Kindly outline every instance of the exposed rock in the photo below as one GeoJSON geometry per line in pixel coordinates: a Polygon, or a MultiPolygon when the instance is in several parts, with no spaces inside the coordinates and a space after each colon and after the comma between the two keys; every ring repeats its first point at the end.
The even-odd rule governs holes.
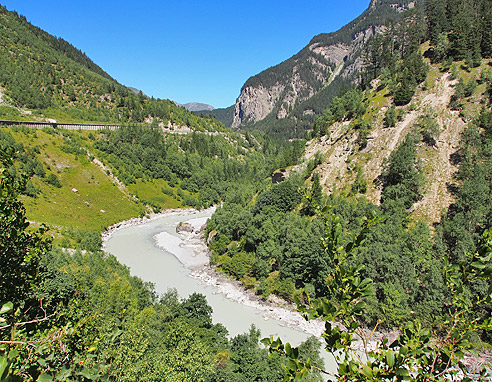
{"type": "Polygon", "coordinates": [[[176,105],[184,107],[186,110],[194,112],[205,111],[211,111],[216,109],[213,106],[206,104],[194,102],[190,102],[185,104],[181,104],[174,102],[177,104],[176,105]]]}
{"type": "Polygon", "coordinates": [[[207,238],[207,246],[210,243],[217,234],[218,232],[215,230],[214,230],[210,232],[207,238]]]}
{"type": "Polygon", "coordinates": [[[343,44],[338,44],[326,46],[321,46],[317,42],[316,44],[310,45],[309,48],[311,50],[315,53],[320,54],[330,61],[335,63],[338,66],[345,58],[351,51],[351,46],[343,44]]]}
{"type": "Polygon", "coordinates": [[[272,111],[275,104],[278,100],[280,95],[285,88],[286,87],[278,84],[268,89],[262,86],[258,87],[247,87],[242,90],[241,94],[236,102],[234,113],[234,117],[232,125],[232,128],[237,128],[241,124],[249,121],[254,122],[263,119],[272,111]]]}
{"type": "MultiPolygon", "coordinates": [[[[375,34],[382,32],[387,28],[383,25],[390,12],[396,20],[403,11],[416,4],[408,0],[400,1],[395,8],[391,4],[377,0],[373,0],[367,10],[359,17],[337,32],[315,36],[308,45],[297,54],[278,65],[268,69],[249,79],[243,87],[234,107],[234,116],[231,128],[237,128],[259,122],[271,114],[277,119],[297,119],[295,112],[296,107],[322,91],[324,96],[328,94],[335,95],[338,87],[334,85],[333,92],[325,89],[338,77],[354,82],[359,81],[359,73],[363,63],[361,53],[368,40],[375,34]],[[368,23],[369,19],[373,24],[368,23]]],[[[311,105],[306,104],[306,108],[302,115],[311,115],[311,105]]]]}
{"type": "MultiPolygon", "coordinates": [[[[356,165],[367,180],[366,198],[375,203],[379,203],[381,197],[382,187],[379,176],[383,172],[384,161],[404,141],[406,136],[415,129],[415,125],[420,117],[430,113],[436,116],[435,120],[440,129],[438,144],[432,147],[422,144],[417,145],[417,156],[428,173],[426,186],[421,200],[412,207],[412,213],[431,222],[439,221],[441,212],[453,202],[453,195],[447,190],[453,181],[460,159],[454,156],[462,133],[466,125],[460,117],[459,112],[449,110],[448,105],[455,90],[456,80],[452,80],[449,73],[441,75],[429,89],[419,88],[409,106],[399,108],[402,118],[391,128],[385,127],[383,122],[385,112],[391,104],[391,98],[385,97],[386,104],[379,107],[367,138],[367,146],[354,156],[354,151],[358,146],[358,133],[350,125],[350,121],[334,123],[330,128],[330,134],[309,141],[306,147],[305,157],[304,166],[319,153],[324,160],[315,171],[319,173],[324,190],[329,193],[335,188],[349,192],[351,185],[356,179],[357,173],[354,169],[356,165]]],[[[375,80],[373,90],[378,85],[375,80]]]]}
{"type": "Polygon", "coordinates": [[[176,228],[176,232],[179,233],[183,232],[192,233],[194,232],[193,226],[190,224],[186,222],[180,222],[176,228]]]}

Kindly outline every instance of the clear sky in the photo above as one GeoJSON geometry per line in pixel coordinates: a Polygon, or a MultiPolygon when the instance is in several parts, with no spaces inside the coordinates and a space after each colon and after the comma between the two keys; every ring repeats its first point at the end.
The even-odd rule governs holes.
{"type": "Polygon", "coordinates": [[[297,53],[317,34],[335,31],[361,14],[369,6],[369,0],[268,0],[224,1],[142,0],[138,1],[122,0],[0,0],[1,4],[24,15],[33,24],[56,36],[61,37],[83,51],[97,64],[122,84],[140,89],[149,96],[171,99],[181,103],[198,102],[210,104],[216,107],[227,107],[234,103],[244,82],[251,76],[279,63],[297,53]]]}

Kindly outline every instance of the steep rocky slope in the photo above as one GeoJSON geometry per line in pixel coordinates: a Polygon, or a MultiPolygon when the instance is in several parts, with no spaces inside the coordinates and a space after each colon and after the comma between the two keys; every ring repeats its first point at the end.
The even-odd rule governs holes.
{"type": "MultiPolygon", "coordinates": [[[[367,109],[364,119],[371,122],[366,147],[360,148],[359,132],[351,121],[338,122],[331,126],[327,135],[309,141],[306,146],[304,166],[317,155],[321,154],[322,162],[315,171],[319,173],[325,191],[332,192],[336,190],[346,193],[353,193],[352,186],[362,174],[367,184],[366,198],[378,204],[381,197],[381,177],[385,163],[393,151],[397,149],[409,133],[419,132],[419,123],[426,117],[436,122],[439,130],[435,135],[435,144],[431,145],[421,142],[417,144],[417,155],[425,181],[422,199],[412,207],[413,215],[431,223],[439,220],[441,212],[453,202],[452,187],[457,166],[458,151],[462,132],[477,114],[485,89],[485,85],[478,86],[466,101],[461,111],[450,109],[450,103],[458,82],[450,72],[440,72],[437,67],[431,67],[427,81],[420,86],[412,100],[408,105],[396,108],[399,120],[394,127],[385,127],[384,120],[385,114],[392,101],[387,88],[382,88],[378,79],[373,82],[373,88],[365,92],[365,102],[367,109]]],[[[483,65],[470,71],[458,70],[458,77],[474,81],[480,78],[483,72],[490,70],[487,65],[483,65]]]]}
{"type": "Polygon", "coordinates": [[[315,36],[307,46],[291,58],[250,78],[244,85],[234,107],[233,128],[240,128],[253,125],[260,128],[273,130],[285,129],[287,136],[300,136],[313,120],[313,115],[319,113],[344,84],[354,82],[357,78],[357,73],[361,66],[361,51],[369,39],[382,28],[388,18],[397,19],[405,10],[416,6],[416,1],[372,0],[367,10],[358,18],[336,32],[315,36]],[[277,121],[285,121],[280,125],[277,121]]]}

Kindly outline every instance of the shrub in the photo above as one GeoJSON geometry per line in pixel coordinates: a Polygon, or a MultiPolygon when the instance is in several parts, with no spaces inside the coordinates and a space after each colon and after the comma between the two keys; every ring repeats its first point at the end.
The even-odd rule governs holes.
{"type": "Polygon", "coordinates": [[[396,109],[393,105],[392,107],[388,108],[385,114],[384,122],[384,126],[387,127],[394,127],[396,124],[396,109]]]}
{"type": "Polygon", "coordinates": [[[53,186],[57,188],[61,188],[62,186],[60,182],[60,181],[55,174],[51,173],[50,173],[46,179],[46,183],[53,186]]]}

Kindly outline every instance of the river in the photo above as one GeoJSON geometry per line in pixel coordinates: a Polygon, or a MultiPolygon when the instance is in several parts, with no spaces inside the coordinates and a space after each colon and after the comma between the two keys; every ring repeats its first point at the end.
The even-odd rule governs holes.
{"type": "MultiPolygon", "coordinates": [[[[253,323],[261,331],[262,337],[281,337],[284,342],[289,342],[295,346],[308,338],[309,334],[286,325],[287,320],[292,326],[296,323],[291,321],[294,316],[305,324],[298,314],[274,307],[258,308],[253,304],[249,304],[245,294],[231,283],[227,283],[225,291],[235,291],[234,298],[227,298],[224,291],[224,284],[218,286],[216,280],[204,282],[205,276],[200,270],[204,254],[195,255],[198,251],[193,249],[201,243],[194,242],[183,235],[175,233],[179,222],[189,222],[199,227],[214,211],[210,209],[199,212],[185,211],[187,212],[165,214],[140,224],[127,224],[114,231],[105,239],[104,247],[106,251],[116,256],[119,261],[130,268],[131,274],[153,283],[157,292],[163,294],[170,288],[175,288],[182,299],[195,292],[203,294],[213,310],[212,318],[214,323],[222,323],[232,336],[247,332],[253,323]],[[192,278],[192,268],[195,272],[192,278]],[[238,292],[241,296],[238,300],[238,292]]],[[[334,362],[323,350],[326,367],[331,371],[335,370],[334,362]]]]}

